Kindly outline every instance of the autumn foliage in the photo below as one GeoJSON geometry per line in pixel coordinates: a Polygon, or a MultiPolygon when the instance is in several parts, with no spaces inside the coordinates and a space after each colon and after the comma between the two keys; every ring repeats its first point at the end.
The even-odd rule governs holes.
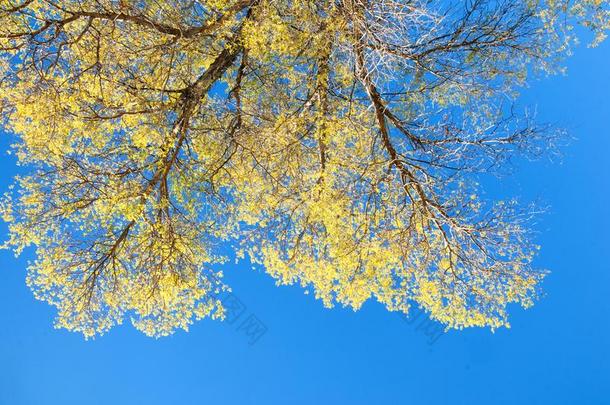
{"type": "Polygon", "coordinates": [[[532,211],[511,201],[490,203],[481,198],[476,174],[500,168],[515,154],[538,156],[554,144],[556,134],[511,107],[517,90],[531,76],[555,71],[574,40],[570,24],[584,23],[602,40],[609,21],[606,0],[551,1],[255,0],[64,0],[0,0],[0,106],[5,129],[16,137],[14,152],[27,171],[2,202],[3,218],[11,225],[8,246],[18,253],[30,245],[36,248],[36,261],[29,266],[27,280],[36,297],[58,307],[57,325],[92,337],[129,317],[135,326],[151,336],[166,335],[203,317],[223,317],[222,303],[215,298],[225,287],[217,267],[234,255],[262,265],[279,284],[300,284],[329,307],[338,304],[358,309],[371,297],[393,311],[409,312],[411,305],[421,306],[435,319],[452,328],[507,325],[507,304],[531,305],[544,273],[531,267],[535,251],[527,226],[532,211]]]}

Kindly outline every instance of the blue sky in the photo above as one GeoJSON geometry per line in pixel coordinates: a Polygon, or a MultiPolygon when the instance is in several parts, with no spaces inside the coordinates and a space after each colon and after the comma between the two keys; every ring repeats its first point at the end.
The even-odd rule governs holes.
{"type": "MultiPolygon", "coordinates": [[[[53,308],[35,300],[25,284],[25,268],[31,253],[16,259],[8,252],[0,250],[0,405],[42,404],[258,404],[610,404],[610,214],[610,42],[595,49],[580,47],[567,62],[568,74],[535,82],[524,94],[520,102],[537,106],[540,119],[568,128],[576,139],[565,149],[562,164],[547,160],[519,165],[515,175],[492,181],[486,195],[491,199],[519,195],[525,201],[540,199],[551,207],[536,226],[542,250],[536,265],[553,271],[544,284],[545,295],[532,310],[512,309],[512,330],[472,330],[448,332],[431,345],[425,330],[428,326],[419,319],[410,324],[370,302],[358,313],[343,309],[327,310],[296,287],[275,287],[270,277],[245,265],[230,265],[224,270],[245,312],[231,325],[208,320],[197,323],[189,333],[180,332],[168,338],[153,341],[126,325],[92,341],[52,327],[53,308]],[[254,314],[268,329],[253,346],[240,324],[254,314]]],[[[14,160],[3,152],[0,162],[0,190],[5,191],[16,170],[14,160]]],[[[11,140],[2,135],[0,148],[5,151],[11,140]]],[[[7,229],[1,224],[0,235],[4,239],[7,229]]]]}

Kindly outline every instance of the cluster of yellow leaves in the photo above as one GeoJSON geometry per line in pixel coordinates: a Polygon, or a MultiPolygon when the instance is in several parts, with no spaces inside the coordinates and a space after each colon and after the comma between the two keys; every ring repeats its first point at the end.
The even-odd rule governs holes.
{"type": "MultiPolygon", "coordinates": [[[[238,241],[253,262],[261,264],[279,284],[299,283],[329,307],[338,304],[358,309],[372,297],[393,311],[409,312],[411,304],[425,308],[432,317],[453,328],[508,325],[506,307],[510,302],[530,306],[543,274],[532,269],[533,250],[525,230],[513,220],[516,212],[504,204],[486,212],[473,188],[458,176],[449,176],[443,167],[472,157],[460,148],[434,156],[437,145],[451,144],[450,124],[431,125],[427,147],[410,146],[409,135],[394,128],[386,139],[371,103],[371,86],[377,82],[388,95],[386,125],[412,120],[415,132],[419,122],[449,120],[454,109],[465,109],[466,132],[493,127],[494,86],[483,86],[500,75],[509,85],[523,80],[531,52],[549,56],[556,41],[536,42],[536,48],[518,55],[515,46],[460,50],[456,42],[444,47],[407,37],[403,49],[388,40],[412,14],[414,24],[425,20],[427,2],[372,2],[370,11],[354,17],[344,11],[365,2],[240,0],[162,1],[67,0],[62,2],[11,0],[0,4],[0,97],[6,128],[20,137],[15,149],[20,161],[32,170],[18,180],[18,189],[0,205],[11,235],[7,245],[18,251],[36,245],[37,260],[30,266],[27,280],[35,295],[58,308],[57,325],[92,337],[131,317],[135,327],[152,336],[166,335],[203,317],[223,317],[223,308],[215,295],[225,287],[210,268],[227,260],[219,253],[226,240],[238,241]],[[213,80],[216,86],[196,100],[189,99],[193,84],[222,64],[221,56],[231,62],[213,80]],[[439,82],[433,73],[440,65],[454,71],[481,69],[477,74],[439,82]],[[370,48],[353,57],[366,27],[370,48]],[[377,17],[388,10],[398,10],[386,20],[377,17]],[[373,20],[369,28],[360,18],[373,20]]],[[[606,0],[585,0],[569,6],[601,36],[609,21],[606,0]]],[[[563,3],[536,4],[536,15],[553,35],[563,3]]],[[[423,36],[430,27],[423,23],[411,31],[423,36]]]]}

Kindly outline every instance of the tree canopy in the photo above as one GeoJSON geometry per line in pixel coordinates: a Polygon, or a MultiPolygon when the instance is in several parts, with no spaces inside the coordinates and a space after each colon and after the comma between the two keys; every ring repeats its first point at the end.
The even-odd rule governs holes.
{"type": "Polygon", "coordinates": [[[597,34],[594,43],[601,41],[610,21],[607,0],[333,0],[0,0],[0,106],[4,128],[17,136],[13,150],[25,172],[2,201],[2,213],[11,230],[7,246],[18,252],[35,245],[37,259],[29,265],[27,280],[36,297],[58,307],[57,325],[93,337],[128,318],[145,334],[162,337],[201,318],[224,316],[218,293],[226,288],[218,265],[235,256],[261,265],[280,284],[300,284],[329,307],[338,304],[357,309],[373,298],[391,310],[408,313],[411,306],[420,306],[449,328],[508,326],[507,304],[532,305],[544,273],[531,266],[536,251],[527,223],[533,211],[512,201],[488,202],[482,197],[476,174],[502,168],[513,155],[538,156],[554,145],[554,133],[513,108],[517,89],[538,73],[554,72],[574,41],[573,25],[581,23],[597,34]]]}

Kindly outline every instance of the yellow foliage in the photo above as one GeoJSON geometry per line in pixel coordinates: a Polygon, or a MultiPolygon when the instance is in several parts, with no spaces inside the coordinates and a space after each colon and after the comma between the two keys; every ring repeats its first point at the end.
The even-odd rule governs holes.
{"type": "MultiPolygon", "coordinates": [[[[58,307],[57,326],[94,337],[129,317],[135,326],[150,336],[164,336],[205,317],[223,318],[224,310],[215,296],[226,287],[211,268],[228,260],[218,248],[234,242],[238,255],[260,264],[280,284],[300,284],[329,307],[339,304],[357,309],[373,298],[392,310],[408,313],[411,304],[425,308],[433,317],[453,328],[508,325],[506,307],[510,302],[530,306],[543,273],[530,267],[535,252],[518,208],[509,202],[490,207],[482,201],[469,173],[525,145],[537,134],[503,124],[499,102],[525,79],[530,66],[549,68],[571,40],[559,23],[566,10],[564,2],[489,2],[468,19],[458,10],[447,16],[443,2],[270,0],[130,1],[98,0],[34,1],[0,1],[0,109],[5,127],[18,137],[13,149],[29,173],[16,180],[18,187],[0,203],[2,218],[10,224],[10,238],[5,245],[18,252],[35,245],[37,260],[29,267],[27,282],[38,298],[58,307]]],[[[607,0],[570,1],[570,18],[583,21],[601,38],[608,25],[607,0]]]]}

